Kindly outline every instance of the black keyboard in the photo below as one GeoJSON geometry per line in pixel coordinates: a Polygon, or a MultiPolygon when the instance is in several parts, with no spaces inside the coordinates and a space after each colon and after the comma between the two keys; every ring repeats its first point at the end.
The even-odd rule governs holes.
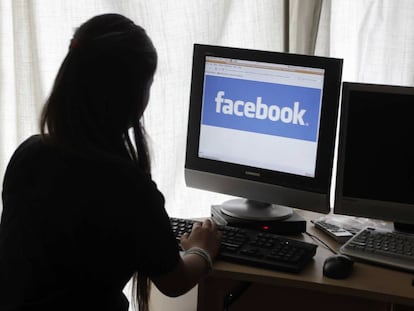
{"type": "MultiPolygon", "coordinates": [[[[245,229],[227,226],[219,226],[219,229],[222,233],[222,237],[221,246],[218,258],[226,261],[273,270],[279,271],[296,273],[301,271],[312,259],[316,252],[317,245],[274,234],[249,229],[245,229]]],[[[178,242],[183,233],[190,232],[195,221],[181,218],[170,218],[172,228],[178,242]]]]}

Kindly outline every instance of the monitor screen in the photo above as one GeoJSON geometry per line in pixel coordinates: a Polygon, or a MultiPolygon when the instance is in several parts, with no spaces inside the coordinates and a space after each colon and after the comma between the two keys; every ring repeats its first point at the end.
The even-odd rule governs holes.
{"type": "Polygon", "coordinates": [[[412,117],[414,113],[414,88],[410,87],[353,83],[348,82],[343,84],[339,142],[338,149],[338,166],[334,212],[341,214],[360,216],[410,224],[414,224],[414,150],[413,146],[414,130],[414,123],[412,117]]]}
{"type": "Polygon", "coordinates": [[[187,185],[190,186],[240,197],[257,206],[267,206],[274,210],[281,206],[300,208],[322,212],[329,212],[329,194],[332,169],[335,133],[341,80],[342,60],[312,56],[203,45],[194,46],[193,66],[188,129],[185,174],[187,185]]]}
{"type": "Polygon", "coordinates": [[[211,56],[206,56],[205,61],[204,83],[198,156],[203,158],[303,176],[315,177],[317,148],[324,80],[324,69],[290,65],[268,63],[211,56]]]}

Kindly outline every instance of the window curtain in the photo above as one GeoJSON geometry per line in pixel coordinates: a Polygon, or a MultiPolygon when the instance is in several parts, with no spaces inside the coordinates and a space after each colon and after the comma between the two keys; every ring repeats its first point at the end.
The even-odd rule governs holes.
{"type": "Polygon", "coordinates": [[[70,0],[32,0],[0,0],[0,176],[2,180],[7,163],[16,147],[28,136],[38,132],[38,122],[41,109],[50,90],[57,71],[66,53],[74,29],[87,19],[98,14],[112,12],[124,14],[145,28],[156,46],[159,56],[159,64],[151,92],[150,103],[144,116],[152,151],[153,177],[166,198],[166,208],[172,216],[205,216],[209,214],[210,204],[221,202],[226,196],[186,188],[184,180],[184,163],[193,43],[222,45],[280,51],[283,44],[283,0],[262,0],[258,1],[240,0],[153,0],[149,1],[129,0],[70,0]]]}
{"type": "Polygon", "coordinates": [[[343,81],[414,86],[414,34],[412,30],[414,26],[414,2],[410,0],[349,0],[345,1],[337,0],[323,1],[318,33],[315,46],[315,54],[344,58],[343,81]]]}
{"type": "Polygon", "coordinates": [[[197,217],[209,215],[210,205],[222,202],[227,196],[185,187],[184,174],[184,165],[191,72],[192,48],[194,43],[221,45],[275,51],[284,51],[344,58],[343,80],[377,83],[413,85],[414,73],[414,10],[414,2],[409,0],[260,0],[256,1],[244,0],[74,0],[0,0],[0,177],[2,181],[5,168],[13,151],[28,136],[38,132],[38,121],[41,108],[51,88],[55,75],[68,47],[74,29],[87,19],[98,14],[112,12],[124,14],[145,28],[153,40],[159,55],[159,65],[151,93],[150,103],[144,117],[152,151],[153,167],[153,177],[166,197],[166,208],[170,215],[182,217],[197,217]]]}

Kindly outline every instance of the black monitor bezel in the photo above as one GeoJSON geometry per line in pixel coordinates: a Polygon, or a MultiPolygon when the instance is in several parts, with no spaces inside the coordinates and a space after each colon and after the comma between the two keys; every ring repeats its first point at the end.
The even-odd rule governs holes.
{"type": "Polygon", "coordinates": [[[326,194],[330,192],[336,129],[341,82],[343,59],[278,52],[265,51],[208,45],[195,44],[194,48],[188,126],[185,168],[238,178],[307,191],[326,194]],[[315,177],[308,177],[273,171],[211,160],[198,157],[204,75],[205,61],[206,56],[211,56],[272,63],[323,69],[325,73],[322,104],[318,148],[316,163],[315,177]],[[252,171],[259,172],[259,174],[246,175],[245,171],[252,171]]]}

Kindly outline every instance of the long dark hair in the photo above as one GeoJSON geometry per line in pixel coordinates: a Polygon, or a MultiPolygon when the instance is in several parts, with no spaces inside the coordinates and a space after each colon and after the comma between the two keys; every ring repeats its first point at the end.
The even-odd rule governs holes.
{"type": "MultiPolygon", "coordinates": [[[[154,46],[143,28],[133,23],[130,19],[118,14],[105,14],[91,18],[77,29],[70,44],[68,52],[60,68],[50,95],[44,106],[40,121],[41,137],[46,141],[66,150],[87,156],[107,156],[131,162],[145,172],[150,173],[150,161],[142,117],[148,101],[150,87],[157,63],[157,56],[154,46]]],[[[133,277],[133,291],[134,303],[138,304],[140,311],[147,311],[150,286],[149,278],[136,272],[133,277]]]]}

